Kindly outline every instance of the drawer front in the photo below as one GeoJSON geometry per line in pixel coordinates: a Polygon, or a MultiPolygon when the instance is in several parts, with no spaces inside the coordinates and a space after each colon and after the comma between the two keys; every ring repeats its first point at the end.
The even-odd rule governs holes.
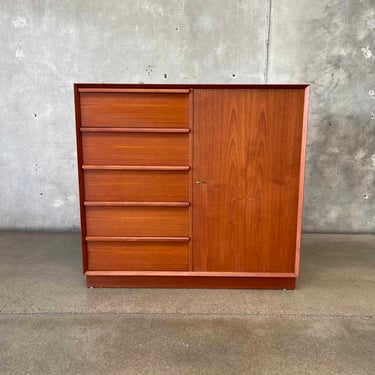
{"type": "Polygon", "coordinates": [[[84,170],[84,177],[85,197],[87,201],[112,201],[117,202],[121,201],[132,202],[138,201],[145,202],[189,202],[188,185],[189,172],[169,171],[128,171],[106,170],[84,170]]]}
{"type": "Polygon", "coordinates": [[[143,127],[188,128],[188,114],[189,94],[173,93],[80,93],[81,120],[81,125],[89,127],[143,127]]]}
{"type": "Polygon", "coordinates": [[[113,236],[117,237],[138,236],[188,236],[188,224],[189,220],[188,207],[135,207],[91,206],[86,208],[86,223],[88,236],[113,236]]]}
{"type": "Polygon", "coordinates": [[[174,166],[188,166],[189,162],[189,134],[171,134],[149,133],[87,133],[85,131],[82,135],[83,159],[84,164],[105,165],[126,165],[157,166],[161,165],[174,166]]]}
{"type": "Polygon", "coordinates": [[[181,271],[189,269],[189,249],[188,242],[178,243],[172,243],[162,242],[158,243],[138,242],[88,242],[87,248],[88,254],[88,270],[101,270],[105,271],[109,270],[134,271],[181,271]]]}

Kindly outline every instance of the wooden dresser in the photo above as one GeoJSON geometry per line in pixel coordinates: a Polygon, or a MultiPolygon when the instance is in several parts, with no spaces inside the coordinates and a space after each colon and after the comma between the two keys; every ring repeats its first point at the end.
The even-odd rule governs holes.
{"type": "Polygon", "coordinates": [[[308,85],[218,85],[74,84],[77,135],[83,268],[89,287],[177,287],[232,288],[280,288],[293,289],[299,272],[299,256],[300,246],[308,98],[308,85]]]}

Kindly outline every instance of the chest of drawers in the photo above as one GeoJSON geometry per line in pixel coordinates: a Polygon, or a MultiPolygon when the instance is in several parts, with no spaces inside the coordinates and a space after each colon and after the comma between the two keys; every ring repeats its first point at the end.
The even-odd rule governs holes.
{"type": "Polygon", "coordinates": [[[294,288],[298,274],[307,114],[308,85],[147,85],[125,84],[75,84],[75,93],[83,265],[88,287],[167,287],[294,288]]]}

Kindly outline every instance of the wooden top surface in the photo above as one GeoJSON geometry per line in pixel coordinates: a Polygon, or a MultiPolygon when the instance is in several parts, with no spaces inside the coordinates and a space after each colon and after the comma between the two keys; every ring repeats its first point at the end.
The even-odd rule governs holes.
{"type": "Polygon", "coordinates": [[[127,88],[140,89],[216,89],[220,88],[231,89],[243,89],[247,88],[262,89],[273,89],[277,88],[294,89],[302,89],[311,86],[307,83],[291,84],[190,84],[186,83],[180,84],[154,84],[132,83],[75,83],[74,85],[78,90],[86,88],[100,88],[105,89],[112,88],[123,89],[127,88]]]}

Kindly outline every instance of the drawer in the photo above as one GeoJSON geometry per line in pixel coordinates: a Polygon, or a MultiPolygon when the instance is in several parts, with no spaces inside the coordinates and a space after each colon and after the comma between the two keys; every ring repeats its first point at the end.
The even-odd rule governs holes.
{"type": "Polygon", "coordinates": [[[133,171],[111,170],[84,170],[84,177],[85,199],[88,201],[112,201],[116,202],[121,201],[132,202],[136,201],[147,202],[189,202],[188,181],[189,174],[188,171],[133,171]]]}
{"type": "Polygon", "coordinates": [[[189,93],[102,93],[80,93],[81,122],[81,126],[94,127],[143,127],[188,128],[188,121],[189,93]]]}
{"type": "Polygon", "coordinates": [[[189,133],[180,133],[176,134],[166,133],[107,133],[83,132],[82,134],[83,164],[106,165],[127,165],[156,166],[160,165],[175,166],[189,166],[189,133]]]}
{"type": "Polygon", "coordinates": [[[138,271],[181,271],[189,269],[189,247],[188,242],[155,242],[108,242],[87,242],[88,266],[89,270],[105,270],[138,271]]]}
{"type": "Polygon", "coordinates": [[[117,206],[88,206],[86,209],[86,223],[88,236],[131,236],[188,236],[189,207],[137,207],[127,206],[123,207],[117,206]]]}

